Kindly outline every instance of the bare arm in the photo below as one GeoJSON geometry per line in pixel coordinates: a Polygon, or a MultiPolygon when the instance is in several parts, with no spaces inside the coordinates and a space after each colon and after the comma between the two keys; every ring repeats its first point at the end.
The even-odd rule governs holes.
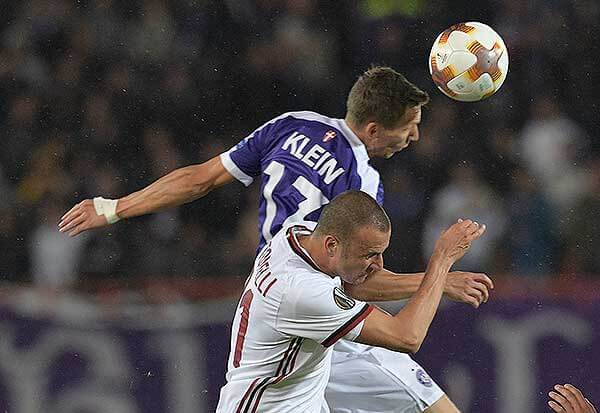
{"type": "MultiPolygon", "coordinates": [[[[371,275],[364,283],[357,285],[346,284],[345,289],[348,294],[357,299],[364,301],[390,301],[399,300],[411,297],[418,289],[423,279],[424,273],[398,274],[384,269],[371,275]]],[[[448,274],[443,293],[452,300],[469,304],[476,308],[489,299],[489,290],[493,289],[493,282],[486,274],[456,271],[448,274]]]]}
{"type": "Polygon", "coordinates": [[[204,163],[185,167],[177,169],[162,177],[145,188],[119,199],[117,206],[117,215],[122,219],[148,214],[188,203],[204,196],[214,189],[230,182],[235,179],[224,167],[218,155],[204,163]]]}
{"type": "Polygon", "coordinates": [[[345,291],[354,298],[364,301],[388,301],[404,299],[412,296],[418,289],[423,279],[424,273],[399,274],[383,269],[369,276],[365,282],[357,285],[345,284],[344,287],[345,291]]]}
{"type": "Polygon", "coordinates": [[[485,226],[481,226],[469,220],[465,220],[453,225],[440,237],[419,288],[405,307],[394,316],[388,314],[380,310],[373,311],[366,319],[361,332],[357,340],[362,343],[383,347],[404,352],[416,352],[420,347],[437,310],[445,285],[447,274],[454,262],[461,258],[472,241],[480,237],[485,230],[485,226]]]}
{"type": "MultiPolygon", "coordinates": [[[[205,195],[214,189],[232,181],[234,178],[224,167],[218,155],[206,162],[177,169],[162,177],[145,188],[119,199],[116,205],[116,213],[120,219],[130,218],[159,211],[181,205],[197,199],[205,195]]],[[[62,217],[59,226],[60,232],[67,232],[70,236],[74,236],[86,230],[102,227],[108,225],[105,216],[97,214],[92,199],[87,199],[76,205],[62,217]]]]}

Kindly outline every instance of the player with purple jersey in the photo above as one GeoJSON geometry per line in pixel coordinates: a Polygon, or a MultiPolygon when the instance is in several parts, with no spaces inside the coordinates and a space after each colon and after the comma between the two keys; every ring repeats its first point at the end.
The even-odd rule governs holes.
{"type": "MultiPolygon", "coordinates": [[[[198,199],[214,189],[236,179],[248,186],[256,177],[261,177],[260,228],[261,246],[278,231],[291,224],[317,220],[323,205],[345,190],[358,189],[368,193],[382,203],[383,193],[379,175],[369,164],[369,159],[375,157],[389,158],[418,139],[421,108],[429,100],[427,95],[391,68],[375,67],[364,73],[353,86],[348,97],[345,119],[334,119],[311,112],[286,113],[266,123],[229,151],[200,164],[177,169],[141,190],[117,200],[98,198],[82,201],[65,214],[59,224],[60,230],[72,236],[89,229],[101,227],[124,219],[158,211],[198,199]]],[[[326,396],[332,412],[458,412],[457,408],[427,375],[422,368],[407,355],[341,340],[334,349],[333,363],[326,396]]],[[[366,301],[396,300],[406,298],[417,292],[424,273],[399,275],[385,269],[366,275],[366,281],[354,286],[346,285],[346,292],[355,298],[366,301]]],[[[445,292],[448,297],[477,307],[488,299],[493,284],[485,274],[454,272],[447,277],[445,292]]]]}
{"type": "Polygon", "coordinates": [[[225,168],[235,177],[247,186],[253,182],[254,177],[262,176],[259,215],[260,243],[259,249],[281,229],[293,224],[309,221],[316,222],[323,206],[337,195],[349,189],[361,190],[368,193],[376,199],[381,206],[383,202],[383,189],[378,172],[368,164],[369,157],[364,146],[342,119],[334,119],[312,112],[290,112],[282,115],[265,124],[229,151],[221,155],[221,160],[225,168]]]}

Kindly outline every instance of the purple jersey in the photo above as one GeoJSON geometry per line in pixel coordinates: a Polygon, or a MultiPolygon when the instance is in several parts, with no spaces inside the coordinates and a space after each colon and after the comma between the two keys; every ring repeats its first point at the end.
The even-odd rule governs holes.
{"type": "Polygon", "coordinates": [[[264,124],[230,150],[221,155],[222,163],[231,174],[247,186],[253,182],[254,177],[262,176],[259,212],[259,228],[260,236],[259,249],[283,227],[298,223],[316,222],[324,205],[337,195],[349,189],[361,190],[373,196],[379,204],[383,204],[383,188],[379,174],[369,163],[369,158],[364,145],[342,119],[334,119],[312,112],[288,112],[264,124]]]}

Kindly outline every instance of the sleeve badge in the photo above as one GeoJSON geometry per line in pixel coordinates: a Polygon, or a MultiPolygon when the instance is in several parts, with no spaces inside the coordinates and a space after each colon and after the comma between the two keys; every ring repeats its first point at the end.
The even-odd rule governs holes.
{"type": "Polygon", "coordinates": [[[356,303],[355,300],[348,296],[346,294],[341,288],[335,287],[333,290],[333,299],[337,306],[344,310],[348,310],[354,307],[356,303]]]}

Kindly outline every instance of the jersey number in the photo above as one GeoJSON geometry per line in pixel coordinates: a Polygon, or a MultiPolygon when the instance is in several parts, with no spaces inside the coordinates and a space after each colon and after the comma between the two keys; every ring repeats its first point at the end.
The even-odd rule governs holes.
{"type": "MultiPolygon", "coordinates": [[[[288,217],[282,224],[282,229],[292,224],[305,221],[305,217],[311,213],[317,210],[323,205],[327,204],[329,201],[323,194],[319,188],[314,185],[303,176],[298,176],[292,185],[306,200],[299,203],[297,212],[288,217]]],[[[269,178],[268,183],[265,185],[263,194],[266,201],[266,214],[262,229],[263,238],[267,241],[271,239],[273,235],[270,230],[277,211],[277,206],[273,199],[272,195],[275,188],[282,178],[285,171],[285,166],[277,161],[273,161],[267,167],[264,172],[269,178]]]]}
{"type": "Polygon", "coordinates": [[[243,347],[248,326],[249,312],[251,303],[253,299],[253,292],[249,288],[243,296],[240,302],[239,306],[242,310],[239,327],[234,354],[233,364],[236,368],[240,366],[240,363],[243,347]]]}

